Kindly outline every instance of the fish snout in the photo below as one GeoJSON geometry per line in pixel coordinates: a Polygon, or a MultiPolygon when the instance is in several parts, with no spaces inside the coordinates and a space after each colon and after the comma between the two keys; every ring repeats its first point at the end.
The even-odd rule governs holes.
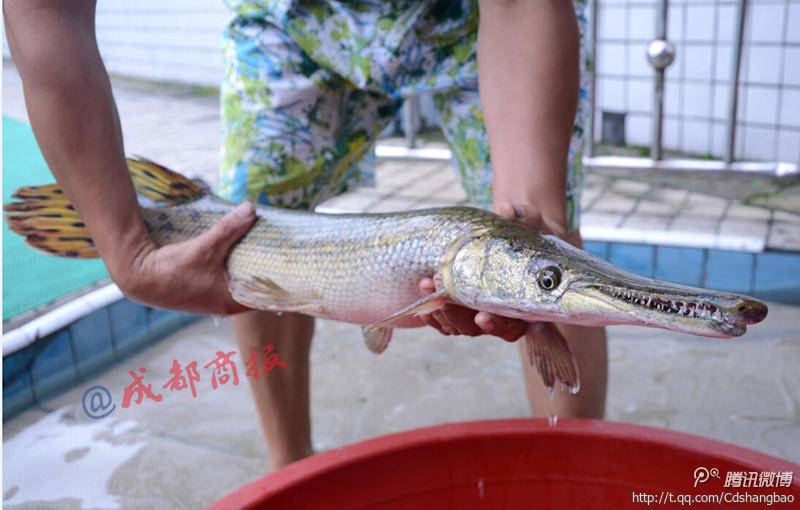
{"type": "Polygon", "coordinates": [[[738,322],[745,324],[754,324],[762,321],[766,316],[768,312],[768,306],[761,302],[753,299],[745,299],[740,303],[734,307],[735,315],[738,322]]]}

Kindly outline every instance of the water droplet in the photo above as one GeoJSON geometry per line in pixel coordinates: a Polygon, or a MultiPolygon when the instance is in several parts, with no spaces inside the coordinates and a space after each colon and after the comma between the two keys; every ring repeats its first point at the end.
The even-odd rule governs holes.
{"type": "Polygon", "coordinates": [[[275,312],[276,315],[280,317],[281,315],[282,317],[283,313],[282,311],[279,311],[275,312]]]}
{"type": "Polygon", "coordinates": [[[484,483],[483,479],[479,479],[478,482],[478,487],[480,499],[483,500],[484,498],[484,483]]]}
{"type": "Polygon", "coordinates": [[[210,317],[212,318],[212,322],[214,327],[217,328],[220,326],[223,319],[223,316],[213,315],[210,317]]]}
{"type": "Polygon", "coordinates": [[[550,400],[549,409],[548,422],[549,426],[554,427],[557,423],[558,419],[554,409],[554,397],[555,395],[553,387],[549,387],[549,396],[550,400]]]}

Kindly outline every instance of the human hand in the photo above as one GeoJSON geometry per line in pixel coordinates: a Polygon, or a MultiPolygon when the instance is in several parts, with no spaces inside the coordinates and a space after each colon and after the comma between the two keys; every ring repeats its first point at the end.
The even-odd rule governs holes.
{"type": "Polygon", "coordinates": [[[160,247],[156,247],[149,238],[143,241],[141,248],[134,257],[129,267],[118,271],[114,278],[125,295],[134,300],[155,307],[195,313],[229,315],[250,310],[233,300],[228,287],[229,279],[226,268],[226,262],[230,249],[251,227],[256,218],[255,210],[252,204],[245,202],[226,215],[207,232],[193,239],[160,247]]]}
{"type": "MultiPolygon", "coordinates": [[[[427,325],[434,327],[443,334],[448,335],[457,334],[471,336],[490,334],[511,342],[518,340],[526,331],[528,324],[521,320],[509,318],[486,312],[481,312],[459,305],[449,304],[429,314],[420,315],[420,319],[427,325]]],[[[514,204],[510,202],[502,202],[497,206],[496,211],[499,215],[521,223],[537,231],[562,237],[566,234],[563,229],[553,228],[546,223],[538,209],[530,205],[514,204]]],[[[420,281],[419,288],[426,296],[436,291],[435,284],[432,278],[425,278],[420,281]]]]}

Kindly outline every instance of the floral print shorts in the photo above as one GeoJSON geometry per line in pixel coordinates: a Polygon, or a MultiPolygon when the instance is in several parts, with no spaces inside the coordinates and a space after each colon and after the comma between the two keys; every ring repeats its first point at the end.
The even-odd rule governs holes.
{"type": "MultiPolygon", "coordinates": [[[[491,207],[492,185],[489,146],[479,101],[476,58],[478,18],[477,2],[468,0],[437,0],[380,2],[360,1],[225,0],[234,14],[224,33],[224,76],[221,91],[224,144],[222,150],[219,195],[233,201],[250,200],[279,207],[310,208],[333,196],[374,180],[374,142],[383,129],[393,120],[405,97],[422,92],[432,93],[442,129],[452,149],[454,166],[471,202],[480,207],[491,207]]],[[[581,92],[570,151],[567,188],[568,217],[571,230],[578,227],[584,113],[588,107],[589,59],[582,48],[581,92]]],[[[574,2],[583,39],[586,29],[585,0],[574,2]]]]}

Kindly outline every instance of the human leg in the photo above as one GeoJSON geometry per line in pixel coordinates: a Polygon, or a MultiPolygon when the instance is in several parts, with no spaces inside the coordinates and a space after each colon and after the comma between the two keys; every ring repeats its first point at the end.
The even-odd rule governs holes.
{"type": "MultiPolygon", "coordinates": [[[[227,31],[225,48],[226,74],[222,89],[224,143],[221,162],[221,181],[218,193],[225,198],[237,201],[246,199],[278,207],[309,208],[361,181],[369,179],[372,169],[362,161],[373,145],[379,95],[357,90],[311,60],[286,33],[264,19],[236,18],[227,31]]],[[[286,366],[270,372],[268,377],[251,378],[251,385],[263,432],[268,444],[270,468],[274,470],[313,453],[310,418],[309,352],[314,328],[313,318],[297,314],[254,311],[235,316],[232,323],[241,353],[258,353],[271,344],[286,366]]]]}
{"type": "Polygon", "coordinates": [[[249,377],[263,433],[269,446],[269,468],[275,470],[312,454],[310,414],[310,371],[309,356],[314,327],[314,318],[305,315],[289,313],[278,315],[272,312],[252,311],[233,316],[233,324],[238,346],[244,357],[252,353],[259,357],[265,347],[274,345],[274,352],[287,364],[257,378],[249,377]]]}

